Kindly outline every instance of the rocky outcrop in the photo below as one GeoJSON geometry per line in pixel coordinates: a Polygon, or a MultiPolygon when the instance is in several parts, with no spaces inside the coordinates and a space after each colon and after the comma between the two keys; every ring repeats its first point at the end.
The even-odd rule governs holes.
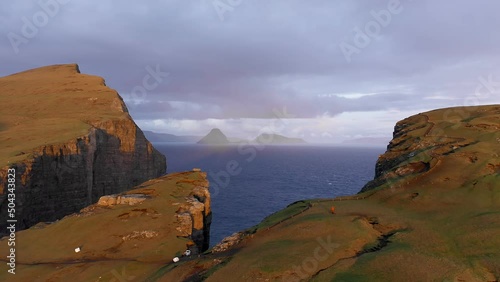
{"type": "Polygon", "coordinates": [[[4,232],[7,216],[7,169],[14,168],[16,172],[16,186],[15,195],[17,230],[25,229],[41,221],[54,221],[96,202],[103,195],[123,192],[149,179],[163,175],[166,170],[166,158],[154,148],[131,118],[124,103],[117,92],[105,86],[103,79],[81,74],[77,65],[62,65],[42,68],[29,71],[0,79],[0,93],[10,93],[15,109],[3,117],[7,129],[0,133],[0,139],[8,144],[6,149],[11,151],[1,160],[0,179],[0,233],[4,232]],[[13,138],[21,138],[19,132],[31,132],[27,140],[8,143],[13,138]]]}
{"type": "Polygon", "coordinates": [[[128,194],[124,195],[115,194],[111,195],[101,196],[97,204],[98,206],[102,206],[109,207],[116,205],[136,205],[151,197],[143,194],[128,194]]]}
{"type": "MultiPolygon", "coordinates": [[[[387,147],[387,151],[378,158],[375,169],[375,178],[363,187],[360,193],[373,189],[382,185],[387,185],[391,186],[405,178],[419,175],[428,171],[445,156],[459,152],[463,148],[482,142],[475,139],[469,139],[462,136],[477,136],[498,134],[498,121],[497,117],[500,112],[500,106],[479,106],[477,107],[453,108],[441,109],[415,115],[400,121],[394,126],[393,138],[387,147]],[[458,120],[453,120],[453,124],[449,117],[459,115],[465,118],[458,120]]],[[[462,157],[471,162],[477,161],[477,156],[470,153],[462,157]]]]}
{"type": "MultiPolygon", "coordinates": [[[[16,232],[16,242],[23,242],[16,255],[16,281],[70,281],[76,277],[83,281],[115,281],[119,280],[138,281],[157,281],[151,278],[160,268],[174,266],[172,259],[179,256],[183,260],[205,251],[208,246],[211,211],[211,205],[206,172],[191,171],[165,175],[145,182],[123,193],[102,196],[97,203],[86,207],[79,212],[67,216],[53,223],[40,223],[28,229],[16,232]],[[179,217],[186,219],[179,221],[179,217]]],[[[0,241],[0,261],[4,266],[8,259],[8,237],[2,237],[0,241]]],[[[6,271],[0,271],[0,281],[12,281],[12,275],[6,271]]]]}
{"type": "MultiPolygon", "coordinates": [[[[179,208],[176,213],[176,217],[178,224],[177,231],[179,232],[178,236],[189,238],[196,244],[190,250],[196,254],[202,252],[208,249],[210,236],[210,228],[212,215],[211,210],[211,201],[208,187],[208,181],[203,182],[199,182],[194,188],[190,194],[185,200],[185,202],[179,204],[179,208]]],[[[207,173],[202,173],[205,178],[207,173]]]]}
{"type": "Polygon", "coordinates": [[[212,248],[211,252],[213,253],[217,253],[224,252],[232,248],[238,244],[243,240],[246,235],[244,232],[236,232],[229,236],[224,238],[222,241],[212,248]]]}
{"type": "MultiPolygon", "coordinates": [[[[409,138],[408,133],[412,131],[421,129],[426,127],[427,122],[425,117],[421,115],[416,115],[398,122],[394,127],[393,138],[387,147],[387,151],[378,158],[375,168],[375,178],[364,186],[360,192],[364,192],[384,184],[397,177],[403,174],[408,175],[413,173],[412,168],[417,167],[421,168],[422,166],[427,167],[428,165],[424,163],[422,165],[412,164],[408,164],[402,165],[406,162],[416,153],[411,150],[407,150],[412,146],[407,142],[409,138]]],[[[420,139],[416,139],[415,146],[420,139]]],[[[419,171],[423,171],[420,168],[419,171]]]]}
{"type": "MultiPolygon", "coordinates": [[[[195,168],[192,173],[199,175],[200,179],[194,181],[187,179],[181,179],[177,184],[186,184],[190,185],[190,192],[183,192],[189,196],[184,197],[182,202],[176,202],[172,204],[178,207],[175,216],[177,236],[187,238],[193,244],[188,244],[187,248],[194,254],[202,253],[208,249],[210,237],[210,229],[212,217],[211,206],[211,199],[209,189],[209,183],[206,179],[206,174],[195,168]]],[[[149,199],[157,197],[148,189],[148,194],[128,192],[119,194],[101,196],[96,205],[90,206],[81,211],[92,210],[98,207],[112,207],[118,205],[125,205],[134,206],[140,204],[149,199]]],[[[184,173],[189,175],[189,172],[184,173]]]]}

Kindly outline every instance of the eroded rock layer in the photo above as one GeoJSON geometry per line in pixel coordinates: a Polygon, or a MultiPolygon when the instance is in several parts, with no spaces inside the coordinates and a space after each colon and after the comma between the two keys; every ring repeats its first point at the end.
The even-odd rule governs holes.
{"type": "Polygon", "coordinates": [[[478,162],[481,151],[485,146],[485,155],[492,160],[485,165],[495,167],[500,147],[500,140],[497,136],[500,131],[500,106],[482,106],[478,107],[464,107],[441,109],[415,115],[400,121],[394,127],[393,139],[387,147],[387,151],[378,158],[375,170],[375,178],[364,186],[360,193],[373,189],[382,185],[398,186],[403,178],[413,178],[430,170],[447,156],[452,155],[468,163],[474,163],[478,162]],[[475,146],[470,152],[464,153],[462,149],[471,146],[475,146]]]}

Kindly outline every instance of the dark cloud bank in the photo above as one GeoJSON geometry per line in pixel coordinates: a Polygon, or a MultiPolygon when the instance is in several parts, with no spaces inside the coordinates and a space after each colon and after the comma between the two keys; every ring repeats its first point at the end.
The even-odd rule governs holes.
{"type": "Polygon", "coordinates": [[[77,62],[83,72],[104,76],[108,85],[118,90],[125,99],[134,118],[146,129],[181,134],[203,134],[216,124],[234,135],[243,135],[237,130],[255,131],[277,116],[272,111],[285,109],[293,117],[281,131],[286,134],[305,137],[310,140],[338,142],[344,139],[363,136],[389,136],[397,119],[429,109],[474,103],[485,104],[499,102],[500,76],[498,47],[500,43],[500,3],[492,1],[298,1],[203,0],[199,1],[98,1],[44,0],[40,1],[5,1],[0,4],[0,76],[43,65],[77,62]],[[477,95],[479,85],[487,85],[481,89],[487,94],[477,95]],[[366,129],[367,122],[379,125],[366,129]]]}

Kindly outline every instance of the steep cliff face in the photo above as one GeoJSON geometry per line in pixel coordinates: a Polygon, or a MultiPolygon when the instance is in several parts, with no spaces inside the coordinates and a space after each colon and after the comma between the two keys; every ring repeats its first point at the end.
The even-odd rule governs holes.
{"type": "MultiPolygon", "coordinates": [[[[441,109],[415,115],[398,122],[395,126],[392,140],[387,147],[387,151],[378,158],[375,170],[375,178],[363,187],[360,193],[385,185],[394,188],[400,186],[403,181],[407,181],[428,171],[443,160],[445,156],[450,156],[458,160],[473,164],[480,159],[491,159],[493,163],[484,164],[479,170],[484,171],[487,166],[496,166],[496,160],[500,151],[500,141],[499,137],[500,123],[499,117],[500,113],[500,106],[479,106],[441,109]],[[464,152],[465,147],[472,147],[464,152]],[[492,143],[491,139],[497,141],[492,143]]],[[[479,166],[480,162],[474,165],[479,166]]]]}
{"type": "Polygon", "coordinates": [[[195,244],[191,250],[195,255],[208,249],[210,236],[210,227],[212,218],[211,207],[211,200],[209,190],[209,185],[206,179],[206,173],[201,173],[205,181],[197,181],[196,185],[184,202],[180,204],[179,208],[176,212],[176,219],[177,219],[179,236],[191,239],[195,244]]]}
{"type": "Polygon", "coordinates": [[[0,228],[4,233],[7,216],[7,169],[14,168],[16,172],[15,182],[16,186],[15,194],[17,229],[24,229],[42,221],[53,221],[75,212],[92,203],[96,202],[101,195],[123,192],[149,179],[160,176],[166,172],[166,158],[155,149],[130,117],[122,100],[116,91],[106,87],[102,78],[80,74],[77,65],[60,65],[42,68],[0,78],[0,102],[11,105],[0,118],[0,141],[5,149],[0,156],[0,228]]]}
{"type": "MultiPolygon", "coordinates": [[[[136,205],[150,199],[154,198],[172,196],[173,203],[165,202],[161,204],[164,205],[178,207],[175,213],[167,212],[165,216],[175,218],[175,223],[170,225],[175,227],[174,235],[178,238],[184,238],[188,240],[186,248],[190,250],[192,254],[198,254],[207,250],[209,246],[210,236],[210,229],[212,217],[211,204],[211,198],[209,190],[209,183],[204,172],[194,171],[169,175],[155,179],[140,186],[149,188],[147,190],[141,189],[132,190],[125,193],[102,196],[99,200],[96,206],[100,207],[112,207],[118,205],[136,205]],[[177,188],[173,188],[174,184],[177,188]]],[[[83,210],[93,210],[95,206],[90,206],[83,210]]],[[[145,205],[150,204],[147,201],[145,205]]]]}

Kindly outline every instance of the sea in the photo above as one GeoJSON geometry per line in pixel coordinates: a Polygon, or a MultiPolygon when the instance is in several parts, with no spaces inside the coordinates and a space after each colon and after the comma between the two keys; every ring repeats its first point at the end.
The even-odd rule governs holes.
{"type": "Polygon", "coordinates": [[[210,241],[210,247],[216,244],[224,238],[234,233],[256,225],[266,217],[294,202],[305,199],[326,198],[356,194],[370,180],[374,178],[375,164],[378,156],[385,151],[385,147],[374,147],[370,148],[305,145],[243,145],[215,146],[186,143],[158,142],[153,145],[167,157],[167,173],[180,172],[199,168],[208,173],[212,203],[212,219],[210,241]]]}

